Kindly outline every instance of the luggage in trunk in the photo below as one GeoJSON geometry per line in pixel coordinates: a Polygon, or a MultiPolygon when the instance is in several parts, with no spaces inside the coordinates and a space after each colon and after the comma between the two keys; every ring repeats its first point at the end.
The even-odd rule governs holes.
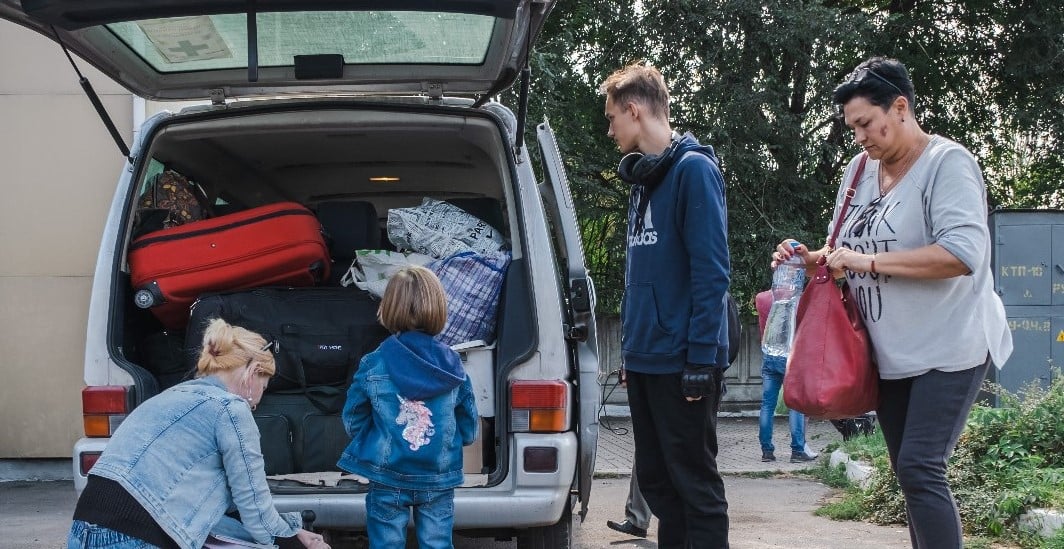
{"type": "Polygon", "coordinates": [[[232,324],[252,330],[277,343],[275,347],[276,373],[267,386],[267,391],[300,390],[321,386],[348,386],[363,355],[374,350],[389,334],[377,320],[378,301],[367,292],[353,288],[281,288],[273,287],[204,296],[194,305],[186,334],[186,348],[200,348],[204,331],[211,318],[221,318],[232,324]]]}
{"type": "Polygon", "coordinates": [[[145,234],[133,241],[129,250],[130,272],[137,305],[150,310],[166,328],[181,329],[187,323],[190,305],[202,294],[271,285],[312,286],[328,276],[330,261],[319,223],[310,210],[295,202],[281,202],[145,234]]]}
{"type": "Polygon", "coordinates": [[[257,406],[254,415],[260,434],[261,446],[267,475],[336,471],[341,470],[335,465],[350,440],[346,433],[339,413],[329,413],[319,408],[319,404],[304,394],[266,394],[257,406]]]}

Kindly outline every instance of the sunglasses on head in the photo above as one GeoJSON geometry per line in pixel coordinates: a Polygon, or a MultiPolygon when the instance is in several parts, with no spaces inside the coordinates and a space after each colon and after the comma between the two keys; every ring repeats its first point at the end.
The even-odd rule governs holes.
{"type": "MultiPolygon", "coordinates": [[[[265,352],[269,351],[274,353],[277,352],[278,346],[278,342],[275,340],[269,340],[260,348],[260,352],[265,352]]],[[[247,366],[250,367],[254,362],[254,358],[250,358],[247,363],[247,366]]]]}
{"type": "Polygon", "coordinates": [[[895,89],[900,95],[905,96],[906,94],[895,84],[879,74],[872,69],[867,67],[855,70],[850,76],[846,84],[853,84],[854,86],[858,86],[870,75],[889,85],[895,89]]]}
{"type": "Polygon", "coordinates": [[[860,237],[865,234],[872,217],[877,210],[884,196],[881,196],[870,202],[854,222],[851,226],[851,234],[855,237],[860,237]]]}

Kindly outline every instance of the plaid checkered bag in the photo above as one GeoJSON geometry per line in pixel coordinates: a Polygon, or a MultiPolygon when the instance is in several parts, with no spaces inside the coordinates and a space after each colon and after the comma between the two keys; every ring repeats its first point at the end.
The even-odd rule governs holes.
{"type": "Polygon", "coordinates": [[[482,340],[489,343],[494,339],[496,313],[502,285],[511,257],[507,250],[480,254],[473,252],[461,252],[440,260],[431,262],[425,266],[435,272],[442,284],[447,298],[448,312],[445,328],[436,338],[448,346],[475,340],[482,340]]]}

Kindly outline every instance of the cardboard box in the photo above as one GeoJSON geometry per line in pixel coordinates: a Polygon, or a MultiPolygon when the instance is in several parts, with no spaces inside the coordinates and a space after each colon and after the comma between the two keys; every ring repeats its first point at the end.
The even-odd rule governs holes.
{"type": "Polygon", "coordinates": [[[467,474],[476,474],[487,473],[485,469],[483,448],[486,441],[494,440],[493,434],[487,432],[488,426],[487,421],[482,418],[479,421],[479,427],[478,436],[472,445],[463,447],[463,472],[467,474]]]}

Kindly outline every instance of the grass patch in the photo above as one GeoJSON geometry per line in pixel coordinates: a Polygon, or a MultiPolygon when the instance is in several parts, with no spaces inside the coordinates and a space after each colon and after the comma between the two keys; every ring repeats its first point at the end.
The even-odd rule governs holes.
{"type": "Polygon", "coordinates": [[[1002,546],[999,541],[994,539],[980,536],[975,536],[971,537],[966,537],[964,541],[964,545],[966,549],[1000,549],[1002,546]]]}
{"type": "MultiPolygon", "coordinates": [[[[1064,421],[1064,377],[1056,372],[1049,387],[1029,386],[1014,396],[996,385],[988,388],[1000,396],[1000,406],[995,408],[980,404],[973,408],[947,468],[947,477],[958,505],[966,536],[966,547],[993,549],[1064,549],[1064,529],[1049,539],[1018,530],[1017,517],[1033,508],[1064,509],[1064,421]]],[[[856,487],[846,478],[844,466],[832,468],[825,463],[806,472],[827,485],[845,490],[843,494],[827,502],[816,514],[831,518],[864,520],[879,524],[904,524],[906,519],[904,499],[890,466],[882,433],[878,430],[872,435],[855,437],[841,444],[839,448],[853,459],[872,464],[872,472],[864,489],[856,487]]]]}
{"type": "Polygon", "coordinates": [[[852,437],[850,440],[842,442],[840,448],[849,455],[851,459],[868,462],[874,461],[877,457],[886,456],[887,452],[886,444],[881,430],[877,428],[871,435],[865,436],[864,435],[852,437]]]}
{"type": "Polygon", "coordinates": [[[820,460],[817,465],[803,470],[803,472],[809,475],[830,487],[840,489],[848,489],[855,488],[855,485],[847,478],[844,464],[840,464],[834,467],[831,466],[828,460],[820,460]]]}
{"type": "Polygon", "coordinates": [[[814,511],[814,515],[825,517],[834,520],[856,521],[862,519],[864,514],[860,491],[855,489],[845,490],[841,495],[814,511]]]}
{"type": "Polygon", "coordinates": [[[1059,530],[1053,538],[1046,539],[1042,549],[1064,549],[1064,530],[1059,530]]]}
{"type": "Polygon", "coordinates": [[[729,473],[728,476],[745,478],[762,479],[767,479],[782,476],[786,476],[788,475],[781,470],[776,470],[772,471],[755,471],[743,472],[729,473]]]}

